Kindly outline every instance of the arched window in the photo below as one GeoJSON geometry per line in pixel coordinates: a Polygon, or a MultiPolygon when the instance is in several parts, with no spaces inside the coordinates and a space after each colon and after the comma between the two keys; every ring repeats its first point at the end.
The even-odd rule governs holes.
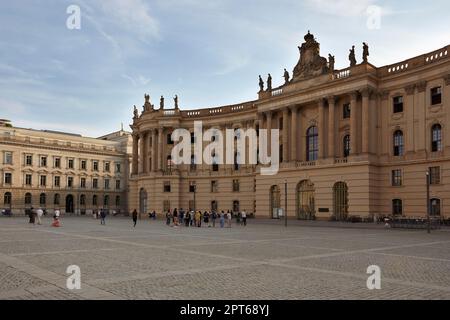
{"type": "Polygon", "coordinates": [[[12,194],[9,192],[8,192],[4,194],[4,205],[11,205],[12,201],[12,194]]]}
{"type": "Polygon", "coordinates": [[[319,149],[318,138],[318,130],[316,126],[311,126],[307,131],[307,142],[306,140],[307,146],[307,153],[306,155],[307,161],[314,161],[318,160],[318,153],[319,149]]]}
{"type": "Polygon", "coordinates": [[[435,216],[440,216],[441,214],[441,200],[439,199],[434,198],[430,200],[430,215],[435,216]]]}
{"type": "Polygon", "coordinates": [[[31,193],[26,193],[25,198],[25,204],[27,205],[31,205],[32,203],[32,197],[31,193]]]}
{"type": "Polygon", "coordinates": [[[94,195],[92,199],[92,202],[93,206],[98,206],[98,196],[96,195],[94,195]]]}
{"type": "Polygon", "coordinates": [[[85,195],[81,195],[80,198],[80,204],[81,206],[85,206],[86,204],[86,197],[85,195]]]}
{"type": "Polygon", "coordinates": [[[395,216],[399,215],[403,215],[403,204],[401,199],[396,199],[392,200],[392,214],[395,216]]]}
{"type": "Polygon", "coordinates": [[[394,133],[394,156],[403,156],[404,154],[404,139],[403,132],[399,130],[394,133]]]}
{"type": "Polygon", "coordinates": [[[121,199],[120,196],[116,196],[115,203],[116,207],[120,207],[121,203],[121,199]]]}
{"type": "Polygon", "coordinates": [[[438,152],[442,151],[442,129],[440,124],[434,124],[432,128],[432,152],[438,152]]]}
{"type": "Polygon", "coordinates": [[[298,219],[303,220],[313,220],[315,217],[315,187],[311,180],[303,180],[297,185],[296,192],[296,207],[297,215],[298,219]]]}
{"type": "Polygon", "coordinates": [[[270,188],[270,202],[271,218],[278,218],[278,211],[281,206],[281,195],[279,186],[278,186],[275,185],[270,188]]]}
{"type": "Polygon", "coordinates": [[[46,195],[47,194],[44,193],[40,194],[40,202],[39,200],[40,205],[44,205],[42,206],[46,205],[46,195]]]}
{"type": "Polygon", "coordinates": [[[334,185],[333,189],[334,215],[336,220],[339,221],[345,221],[347,218],[349,211],[348,187],[345,182],[339,182],[334,185]]]}
{"type": "Polygon", "coordinates": [[[59,205],[60,203],[60,194],[55,194],[54,197],[54,205],[59,205]]]}
{"type": "Polygon", "coordinates": [[[343,140],[343,156],[346,158],[350,156],[351,148],[350,135],[346,135],[343,140]]]}
{"type": "Polygon", "coordinates": [[[110,200],[109,195],[105,195],[104,198],[104,206],[108,207],[109,205],[109,198],[110,200]]]}

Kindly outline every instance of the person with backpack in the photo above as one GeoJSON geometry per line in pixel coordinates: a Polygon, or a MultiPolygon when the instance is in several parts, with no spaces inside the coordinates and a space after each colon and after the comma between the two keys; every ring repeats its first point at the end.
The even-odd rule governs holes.
{"type": "Polygon", "coordinates": [[[136,208],[132,213],[132,220],[133,218],[134,227],[136,227],[137,222],[138,218],[138,214],[136,208]]]}
{"type": "Polygon", "coordinates": [[[101,225],[106,225],[106,211],[105,209],[101,209],[100,213],[101,219],[101,225]]]}

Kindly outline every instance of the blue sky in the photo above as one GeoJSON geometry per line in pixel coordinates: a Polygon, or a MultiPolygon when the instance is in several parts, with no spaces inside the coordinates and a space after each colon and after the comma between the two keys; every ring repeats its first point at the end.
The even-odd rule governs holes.
{"type": "Polygon", "coordinates": [[[282,83],[283,67],[291,72],[298,60],[298,45],[302,44],[304,34],[310,29],[321,44],[321,54],[326,57],[330,53],[336,56],[336,68],[348,67],[348,49],[356,44],[358,61],[361,61],[361,44],[364,40],[370,44],[370,62],[378,66],[394,63],[450,44],[450,24],[448,20],[449,0],[417,1],[342,0],[143,0],[18,0],[0,2],[0,118],[10,119],[15,126],[68,131],[90,136],[99,136],[119,129],[122,122],[127,129],[131,121],[133,105],[143,106],[144,93],[150,93],[154,105],[159,105],[160,94],[165,96],[168,107],[173,104],[172,96],[178,94],[182,110],[231,104],[255,99],[258,88],[258,75],[272,74],[275,86],[282,83]],[[67,7],[73,3],[81,7],[81,30],[70,30],[66,28],[67,7]],[[372,5],[380,6],[382,14],[380,29],[367,28],[367,8],[372,5]]]}

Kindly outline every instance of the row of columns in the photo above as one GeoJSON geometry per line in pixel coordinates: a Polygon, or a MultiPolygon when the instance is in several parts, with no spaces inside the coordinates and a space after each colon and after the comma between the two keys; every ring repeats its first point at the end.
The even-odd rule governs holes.
{"type": "MultiPolygon", "coordinates": [[[[370,88],[366,88],[360,91],[356,91],[349,94],[351,110],[350,121],[350,145],[352,155],[370,153],[370,97],[372,92],[370,88]],[[358,104],[358,98],[360,94],[362,98],[362,102],[358,104]],[[361,121],[361,132],[359,132],[359,125],[361,121]],[[359,144],[359,137],[361,137],[361,147],[359,144]]],[[[317,125],[318,131],[318,142],[319,146],[318,157],[320,159],[337,157],[336,150],[336,136],[338,133],[336,129],[336,107],[337,99],[334,95],[317,101],[318,115],[317,125]],[[328,104],[328,121],[326,121],[326,107],[328,104]]],[[[299,106],[291,106],[281,110],[283,122],[282,136],[283,154],[282,153],[283,162],[296,161],[302,161],[307,157],[304,155],[299,156],[298,151],[298,147],[302,150],[303,143],[306,143],[306,132],[308,128],[302,128],[299,122],[299,106]]],[[[258,115],[259,120],[262,129],[266,129],[273,128],[273,117],[277,111],[266,111],[258,115]]],[[[269,129],[268,134],[268,147],[271,151],[271,135],[269,129]]]]}
{"type": "Polygon", "coordinates": [[[164,128],[153,129],[133,135],[133,151],[132,174],[139,174],[159,171],[163,169],[163,166],[165,155],[163,154],[164,128]]]}

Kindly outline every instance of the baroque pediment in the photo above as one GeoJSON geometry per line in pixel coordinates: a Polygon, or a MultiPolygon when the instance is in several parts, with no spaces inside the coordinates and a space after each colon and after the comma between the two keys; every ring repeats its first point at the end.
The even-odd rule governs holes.
{"type": "Polygon", "coordinates": [[[293,72],[293,81],[303,80],[322,75],[329,73],[328,63],[327,59],[320,56],[320,43],[317,42],[312,34],[308,30],[308,34],[304,37],[305,41],[299,49],[300,51],[300,59],[293,72]]]}

